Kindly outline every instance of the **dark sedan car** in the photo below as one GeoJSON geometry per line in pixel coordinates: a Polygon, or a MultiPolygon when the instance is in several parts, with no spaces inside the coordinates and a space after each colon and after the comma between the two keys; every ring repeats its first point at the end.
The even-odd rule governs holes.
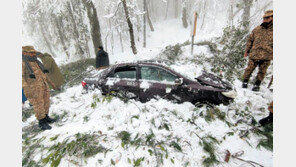
{"type": "Polygon", "coordinates": [[[174,101],[179,103],[186,102],[190,102],[194,104],[199,103],[228,104],[236,97],[236,93],[232,88],[231,84],[222,80],[220,78],[205,72],[194,80],[188,78],[176,72],[162,63],[158,63],[147,61],[140,61],[133,63],[126,63],[114,65],[103,71],[98,75],[91,78],[85,78],[82,82],[83,87],[87,90],[97,88],[101,89],[102,94],[107,94],[112,92],[115,95],[119,93],[123,94],[127,97],[139,100],[142,102],[146,102],[153,98],[162,98],[174,101]]]}

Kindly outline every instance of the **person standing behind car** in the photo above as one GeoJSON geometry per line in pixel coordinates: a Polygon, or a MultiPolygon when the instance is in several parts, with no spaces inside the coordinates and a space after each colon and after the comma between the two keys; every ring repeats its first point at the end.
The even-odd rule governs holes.
{"type": "Polygon", "coordinates": [[[44,68],[48,70],[48,75],[50,79],[55,85],[57,89],[58,90],[60,91],[63,84],[65,83],[64,78],[58,66],[55,61],[50,54],[46,53],[43,54],[39,52],[36,53],[36,54],[41,60],[44,66],[44,68]]]}
{"type": "Polygon", "coordinates": [[[265,76],[267,70],[273,59],[273,10],[270,10],[266,11],[263,17],[263,23],[259,26],[256,27],[252,32],[248,39],[244,56],[245,57],[249,56],[248,66],[245,71],[244,75],[244,79],[242,87],[247,89],[249,79],[252,73],[255,69],[258,65],[259,66],[259,70],[256,79],[256,81],[252,90],[253,91],[259,91],[260,87],[260,85],[265,76]]]}
{"type": "Polygon", "coordinates": [[[55,121],[48,116],[49,111],[50,99],[49,87],[48,84],[50,84],[55,90],[56,88],[53,83],[45,73],[49,72],[44,68],[42,63],[37,59],[36,55],[36,51],[33,46],[23,46],[22,49],[22,86],[24,90],[24,93],[29,101],[33,106],[34,111],[36,117],[39,122],[39,127],[43,130],[51,129],[51,126],[47,124],[55,121]]]}
{"type": "Polygon", "coordinates": [[[102,46],[100,46],[99,45],[98,50],[96,57],[96,67],[98,70],[106,68],[109,66],[109,60],[108,53],[104,51],[102,46]]]}

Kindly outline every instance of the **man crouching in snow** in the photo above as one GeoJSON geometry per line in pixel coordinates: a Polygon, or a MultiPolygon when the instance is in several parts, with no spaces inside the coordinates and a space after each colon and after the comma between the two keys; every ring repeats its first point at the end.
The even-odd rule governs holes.
{"type": "Polygon", "coordinates": [[[47,124],[55,121],[48,116],[50,101],[49,99],[50,97],[48,82],[55,90],[56,88],[55,86],[45,73],[48,72],[40,61],[38,61],[36,56],[36,52],[33,46],[23,46],[22,49],[22,86],[24,90],[24,93],[29,101],[33,106],[36,118],[39,122],[39,127],[43,130],[51,129],[51,126],[47,124]]]}

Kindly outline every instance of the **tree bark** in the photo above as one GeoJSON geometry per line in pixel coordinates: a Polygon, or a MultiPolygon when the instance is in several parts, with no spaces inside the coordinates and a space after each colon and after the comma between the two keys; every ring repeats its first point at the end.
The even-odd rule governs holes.
{"type": "Polygon", "coordinates": [[[204,4],[204,9],[203,7],[204,12],[201,26],[201,30],[203,27],[206,14],[207,10],[206,12],[206,7],[207,3],[206,2],[208,1],[205,1],[204,4]]]}
{"type": "Polygon", "coordinates": [[[175,9],[175,18],[178,18],[178,0],[176,0],[174,1],[175,9]]]}
{"type": "Polygon", "coordinates": [[[182,19],[183,27],[186,28],[188,27],[187,16],[187,15],[186,0],[183,0],[182,3],[182,19]]]}
{"type": "Polygon", "coordinates": [[[165,19],[166,21],[168,14],[169,4],[170,0],[167,0],[166,6],[165,19]]]}
{"type": "Polygon", "coordinates": [[[79,57],[82,58],[83,58],[84,52],[79,43],[79,34],[76,23],[74,15],[72,9],[70,2],[67,2],[67,7],[70,17],[73,27],[75,40],[76,40],[76,44],[75,45],[78,50],[79,57]]]}
{"type": "Polygon", "coordinates": [[[65,43],[65,38],[64,33],[62,29],[62,21],[61,17],[56,18],[58,17],[54,14],[52,15],[54,19],[55,25],[58,31],[59,38],[61,42],[63,49],[67,56],[67,59],[70,59],[70,55],[68,51],[67,47],[65,43]]]}
{"type": "Polygon", "coordinates": [[[143,6],[145,13],[143,16],[143,47],[146,48],[146,22],[147,8],[146,0],[143,0],[143,6]]]}
{"type": "Polygon", "coordinates": [[[129,29],[130,38],[131,46],[132,50],[134,54],[137,54],[137,50],[135,44],[134,35],[133,26],[130,20],[127,6],[126,1],[127,0],[121,0],[123,5],[124,10],[127,22],[129,29]]]}
{"type": "Polygon", "coordinates": [[[50,54],[54,56],[55,58],[56,56],[48,39],[44,30],[45,30],[44,27],[43,23],[41,18],[38,18],[38,22],[40,30],[41,30],[41,34],[46,44],[46,45],[50,52],[50,54]]]}
{"type": "Polygon", "coordinates": [[[118,28],[117,27],[117,31],[119,35],[121,47],[122,52],[124,52],[123,42],[122,37],[122,35],[118,28]]]}
{"type": "Polygon", "coordinates": [[[154,29],[152,22],[150,18],[149,11],[147,6],[147,2],[148,1],[144,0],[144,10],[146,13],[145,14],[147,18],[150,28],[150,29],[153,33],[154,29]]]}
{"type": "Polygon", "coordinates": [[[91,35],[94,48],[94,53],[96,54],[97,49],[99,46],[103,46],[101,37],[101,33],[100,26],[98,18],[96,9],[92,1],[86,1],[84,0],[82,1],[86,7],[87,13],[88,19],[89,17],[90,29],[91,35]]]}
{"type": "Polygon", "coordinates": [[[247,29],[249,29],[250,21],[249,22],[250,16],[250,10],[253,0],[244,0],[244,5],[243,16],[242,20],[243,22],[243,26],[247,29]]]}
{"type": "Polygon", "coordinates": [[[233,10],[234,4],[233,0],[230,0],[230,4],[229,15],[229,26],[232,27],[233,27],[233,23],[234,15],[233,10]]]}

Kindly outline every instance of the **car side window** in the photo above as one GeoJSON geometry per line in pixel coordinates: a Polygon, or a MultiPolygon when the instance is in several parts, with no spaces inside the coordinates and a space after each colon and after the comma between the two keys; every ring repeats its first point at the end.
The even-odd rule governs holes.
{"type": "Polygon", "coordinates": [[[116,68],[114,72],[114,76],[112,77],[123,79],[136,79],[136,67],[134,66],[126,66],[124,67],[120,67],[116,68]]]}
{"type": "Polygon", "coordinates": [[[145,80],[162,81],[174,82],[177,78],[177,77],[166,71],[162,69],[156,67],[144,66],[142,67],[141,68],[141,79],[145,80]]]}

